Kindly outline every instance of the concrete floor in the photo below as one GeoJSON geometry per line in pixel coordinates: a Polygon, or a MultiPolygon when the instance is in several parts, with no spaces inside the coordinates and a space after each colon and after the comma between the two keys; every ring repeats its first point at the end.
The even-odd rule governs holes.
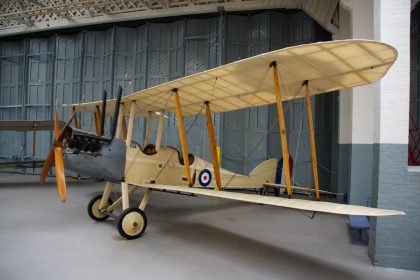
{"type": "MultiPolygon", "coordinates": [[[[98,223],[89,219],[86,210],[88,200],[101,192],[103,184],[68,180],[69,200],[63,204],[59,202],[53,178],[49,178],[50,183],[41,186],[37,182],[39,177],[0,173],[0,279],[102,279],[135,279],[139,278],[162,279],[420,279],[420,272],[374,267],[368,258],[366,246],[351,245],[346,217],[323,214],[318,214],[313,221],[298,212],[286,209],[205,198],[198,198],[155,192],[146,210],[149,224],[145,234],[140,240],[128,241],[120,237],[113,220],[98,223]]],[[[134,198],[139,199],[139,193],[134,198]]]]}

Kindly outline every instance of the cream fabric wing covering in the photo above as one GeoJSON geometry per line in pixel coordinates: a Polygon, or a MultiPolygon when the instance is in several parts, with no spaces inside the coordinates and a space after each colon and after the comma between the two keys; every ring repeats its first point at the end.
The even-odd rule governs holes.
{"type": "MultiPolygon", "coordinates": [[[[182,110],[184,116],[196,115],[203,112],[203,102],[210,101],[213,112],[223,112],[275,103],[275,98],[273,80],[273,74],[269,66],[273,60],[277,63],[280,75],[283,100],[287,100],[304,97],[303,89],[296,95],[304,80],[309,80],[310,95],[314,95],[373,83],[384,76],[397,58],[397,52],[393,47],[380,42],[364,40],[343,40],[315,43],[291,47],[266,53],[238,61],[156,86],[125,96],[122,101],[125,107],[125,114],[128,115],[131,102],[135,102],[137,115],[144,115],[149,111],[155,112],[163,110],[170,112],[175,112],[175,103],[171,92],[174,87],[178,89],[182,110]]],[[[96,106],[102,102],[83,103],[78,109],[87,112],[94,112],[96,106]]],[[[112,115],[115,105],[115,100],[108,100],[107,105],[107,113],[112,115]]],[[[78,106],[75,104],[66,106],[78,106]]]]}
{"type": "Polygon", "coordinates": [[[207,189],[195,188],[191,188],[183,186],[174,186],[154,184],[144,184],[142,187],[159,190],[163,190],[188,193],[205,196],[253,203],[289,208],[298,210],[320,212],[335,214],[346,215],[378,216],[386,216],[405,215],[405,213],[401,211],[373,208],[363,206],[351,205],[328,202],[298,199],[291,199],[279,197],[265,196],[224,191],[218,191],[207,189]]]}

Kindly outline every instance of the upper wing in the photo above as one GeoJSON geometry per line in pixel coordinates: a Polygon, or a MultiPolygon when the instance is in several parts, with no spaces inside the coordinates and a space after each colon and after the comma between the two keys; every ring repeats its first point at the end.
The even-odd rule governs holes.
{"type": "Polygon", "coordinates": [[[376,216],[384,216],[405,215],[405,213],[401,211],[373,208],[362,206],[351,205],[328,202],[314,201],[298,199],[290,199],[279,197],[272,197],[224,191],[217,191],[209,189],[191,188],[183,186],[176,186],[153,184],[143,184],[142,187],[152,189],[174,191],[213,197],[233,200],[275,206],[307,211],[321,212],[334,214],[349,215],[376,216]]]}
{"type": "MultiPolygon", "coordinates": [[[[125,114],[128,115],[131,101],[135,102],[137,113],[142,114],[149,111],[155,112],[163,110],[175,113],[175,105],[174,98],[171,98],[171,89],[178,88],[183,115],[196,115],[202,112],[204,101],[210,101],[213,112],[223,112],[275,103],[273,75],[268,69],[271,62],[276,61],[279,69],[283,89],[281,98],[288,100],[304,97],[304,92],[296,93],[305,80],[309,81],[310,94],[312,95],[350,88],[375,82],[384,76],[397,58],[397,51],[392,47],[386,44],[374,41],[362,40],[345,40],[314,43],[291,47],[266,53],[238,61],[146,89],[127,96],[122,99],[125,107],[125,114]]],[[[79,110],[83,111],[94,112],[100,102],[84,103],[79,110]]],[[[108,100],[107,111],[112,111],[116,100],[108,100]]]]}

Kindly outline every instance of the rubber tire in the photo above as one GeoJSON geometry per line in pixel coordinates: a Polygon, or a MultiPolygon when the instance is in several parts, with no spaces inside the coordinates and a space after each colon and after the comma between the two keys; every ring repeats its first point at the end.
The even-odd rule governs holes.
{"type": "MultiPolygon", "coordinates": [[[[105,213],[103,217],[96,217],[93,211],[93,207],[94,205],[97,201],[102,199],[102,195],[97,195],[99,196],[96,196],[90,200],[87,207],[87,211],[90,218],[98,222],[107,220],[110,217],[107,215],[105,213]]],[[[113,202],[110,197],[108,200],[109,205],[112,205],[113,202]]]]}
{"type": "Polygon", "coordinates": [[[144,233],[146,229],[147,225],[147,218],[145,214],[141,209],[134,207],[130,208],[128,208],[122,212],[121,213],[118,218],[117,223],[117,228],[120,235],[126,239],[131,240],[136,239],[142,236],[144,233]],[[135,212],[142,216],[143,222],[143,226],[140,231],[136,234],[135,235],[131,235],[124,231],[123,224],[124,219],[128,214],[133,213],[131,212],[135,212]]]}

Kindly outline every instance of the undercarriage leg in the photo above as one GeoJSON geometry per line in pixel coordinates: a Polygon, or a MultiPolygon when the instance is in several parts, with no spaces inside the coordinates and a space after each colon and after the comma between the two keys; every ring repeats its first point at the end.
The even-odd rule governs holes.
{"type": "Polygon", "coordinates": [[[106,182],[105,188],[99,205],[99,209],[103,209],[107,203],[111,193],[113,184],[110,182],[106,182]]]}
{"type": "Polygon", "coordinates": [[[140,201],[139,210],[140,208],[143,212],[147,204],[151,197],[152,191],[151,189],[147,189],[145,193],[141,202],[140,201]]]}
{"type": "Polygon", "coordinates": [[[122,210],[129,208],[129,197],[128,184],[127,182],[123,182],[121,183],[122,201],[122,205],[123,209],[122,210]]]}

